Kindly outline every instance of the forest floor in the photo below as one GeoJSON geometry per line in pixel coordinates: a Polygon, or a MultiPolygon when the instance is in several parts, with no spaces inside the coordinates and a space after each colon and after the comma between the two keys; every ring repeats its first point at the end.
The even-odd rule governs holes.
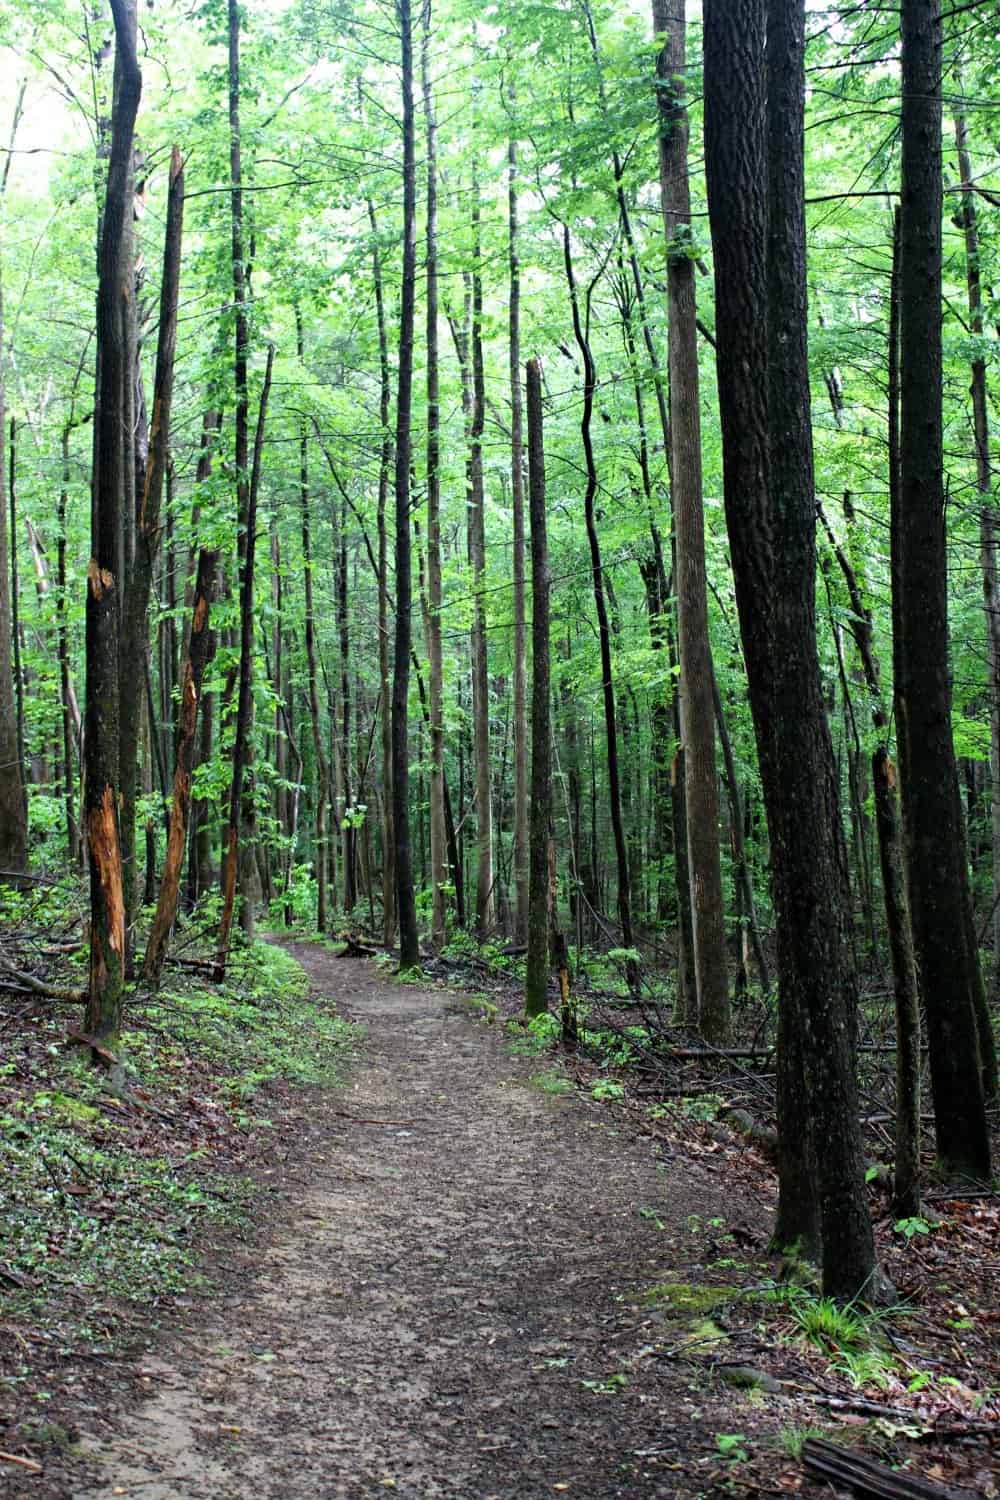
{"type": "Polygon", "coordinates": [[[775,1269],[765,1256],[771,1194],[737,1164],[750,1150],[652,1133],[613,1098],[594,1097],[442,985],[399,983],[365,960],[342,958],[318,944],[283,944],[307,970],[312,990],[365,1032],[341,1089],[278,1091],[269,1156],[255,1167],[269,1179],[266,1220],[246,1235],[230,1234],[209,1256],[210,1292],[173,1296],[155,1334],[139,1329],[127,1348],[98,1358],[80,1383],[50,1384],[47,1424],[68,1441],[17,1447],[25,1466],[0,1464],[0,1495],[45,1500],[138,1496],[142,1500],[367,1500],[393,1493],[411,1500],[529,1500],[830,1494],[804,1482],[797,1452],[807,1431],[834,1436],[976,1494],[994,1493],[986,1422],[957,1422],[965,1458],[955,1463],[955,1445],[922,1449],[910,1439],[928,1435],[910,1409],[858,1397],[797,1339],[789,1309],[769,1303],[775,1269]]]}

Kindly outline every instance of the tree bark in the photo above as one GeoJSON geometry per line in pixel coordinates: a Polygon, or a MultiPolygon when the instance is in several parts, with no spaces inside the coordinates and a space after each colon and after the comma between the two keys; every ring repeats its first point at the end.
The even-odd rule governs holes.
{"type": "Polygon", "coordinates": [[[440,468],[439,319],[437,218],[437,131],[430,71],[431,0],[426,0],[421,58],[422,82],[426,126],[427,182],[426,226],[426,299],[427,425],[426,481],[427,489],[427,600],[426,627],[430,707],[430,843],[432,902],[431,940],[439,948],[446,942],[448,865],[444,804],[444,755],[442,625],[442,571],[440,505],[440,468]]]}
{"type": "MultiPolygon", "coordinates": [[[[299,434],[299,490],[305,602],[305,636],[310,712],[316,768],[316,855],[314,864],[317,881],[316,930],[324,935],[328,928],[327,889],[327,865],[328,811],[330,800],[330,773],[323,740],[323,726],[319,693],[315,619],[308,454],[308,426],[303,416],[299,434]]],[[[296,307],[297,354],[301,366],[304,358],[303,328],[300,309],[296,307]]]]}
{"type": "MultiPolygon", "coordinates": [[[[27,871],[27,829],[23,761],[18,740],[14,685],[10,563],[8,548],[6,473],[4,450],[6,407],[4,361],[0,357],[0,883],[27,871]]],[[[17,129],[22,114],[25,88],[22,84],[16,101],[8,151],[0,191],[1,213],[17,129]]],[[[4,314],[2,268],[0,263],[0,351],[4,346],[4,314]]]]}
{"type": "Polygon", "coordinates": [[[137,25],[135,0],[111,0],[116,40],[116,81],[106,195],[101,234],[98,303],[96,442],[97,464],[94,476],[92,554],[88,569],[86,620],[86,701],[84,819],[90,860],[91,923],[89,995],[84,1022],[84,1032],[107,1049],[115,1046],[122,1022],[126,953],[125,911],[118,813],[120,786],[119,753],[119,641],[122,612],[123,563],[122,532],[128,450],[124,393],[133,376],[124,303],[132,288],[130,179],[134,131],[142,84],[136,51],[137,25]]]}
{"type": "Polygon", "coordinates": [[[149,653],[148,602],[161,538],[161,501],[169,454],[171,409],[179,295],[184,197],[184,175],[180,149],[175,145],[171,153],[152,416],[147,460],[144,465],[143,488],[135,526],[135,544],[127,598],[124,605],[119,656],[120,692],[119,750],[121,783],[120,820],[124,867],[125,912],[130,951],[138,898],[136,815],[139,737],[147,658],[149,653]]]}
{"type": "Polygon", "coordinates": [[[617,866],[617,907],[623,947],[631,953],[626,960],[626,972],[630,990],[638,987],[638,965],[634,955],[628,858],[622,817],[618,746],[610,631],[594,505],[598,484],[591,431],[591,421],[596,383],[596,369],[589,342],[589,295],[586,319],[581,316],[580,303],[573,266],[570,229],[563,223],[564,266],[570,298],[574,330],[584,367],[584,397],[581,427],[587,477],[584,504],[591,565],[592,583],[598,622],[608,769],[609,797],[617,866]]]}
{"type": "Polygon", "coordinates": [[[181,872],[186,842],[199,706],[204,673],[214,647],[209,617],[219,558],[218,550],[202,549],[199,558],[187,654],[182,673],[171,814],[166,856],[157,905],[145,953],[143,977],[154,986],[158,984],[176,914],[181,872]]]}
{"type": "Polygon", "coordinates": [[[976,1014],[983,1000],[978,954],[970,945],[971,907],[952,732],[942,438],[941,261],[941,21],[939,0],[903,0],[901,14],[902,60],[902,184],[899,253],[900,367],[900,473],[896,532],[899,642],[895,692],[910,907],[924,1002],[939,1165],[945,1173],[982,1178],[990,1176],[990,1152],[976,1014]]]}
{"type": "Polygon", "coordinates": [[[525,1006],[527,1016],[539,1015],[548,1009],[549,945],[549,841],[552,816],[550,676],[549,659],[549,600],[550,584],[547,541],[541,372],[538,360],[529,361],[526,370],[529,464],[529,490],[532,596],[532,710],[530,860],[525,1006]]]}
{"type": "Polygon", "coordinates": [[[897,1040],[896,1061],[896,1121],[893,1211],[900,1217],[916,1216],[920,1211],[920,993],[910,916],[906,900],[903,841],[895,773],[889,753],[889,718],[882,696],[880,667],[875,652],[871,615],[850,559],[838,543],[820,505],[817,510],[845,579],[851,606],[850,625],[860,656],[877,742],[871,758],[872,776],[885,910],[893,977],[897,1040]]]}
{"type": "Polygon", "coordinates": [[[876,1270],[864,1184],[854,1060],[856,983],[847,932],[846,860],[833,753],[824,712],[815,630],[815,558],[809,391],[806,358],[803,155],[804,13],[800,0],[751,1],[736,10],[724,0],[709,0],[705,12],[706,162],[715,265],[719,391],[723,438],[725,504],[748,682],[770,831],[780,977],[779,1052],[779,1238],[810,1253],[820,1241],[825,1291],[851,1297],[868,1287],[876,1270]]]}
{"type": "Polygon", "coordinates": [[[396,597],[395,650],[392,689],[392,817],[395,851],[395,883],[402,971],[413,968],[420,962],[410,842],[408,723],[408,697],[412,623],[411,531],[410,502],[411,418],[414,342],[416,258],[416,201],[411,0],[396,0],[401,42],[403,126],[403,244],[395,448],[395,551],[396,597]]]}
{"type": "MultiPolygon", "coordinates": [[[[991,836],[993,903],[993,967],[990,992],[995,1002],[1000,996],[1000,589],[998,583],[996,519],[992,496],[988,392],[985,360],[978,356],[971,363],[971,387],[977,490],[980,496],[980,551],[987,632],[989,697],[991,732],[991,836]]],[[[962,224],[965,241],[970,333],[979,339],[983,334],[982,283],[975,197],[971,189],[962,193],[962,224]]],[[[977,1019],[985,1098],[995,1101],[998,1090],[996,1047],[986,1007],[977,1005],[977,1019]]],[[[954,121],[961,182],[971,183],[972,171],[964,113],[959,112],[954,121]]]]}
{"type": "Polygon", "coordinates": [[[473,740],[475,769],[477,838],[476,935],[484,941],[496,924],[490,737],[490,699],[484,590],[485,568],[485,500],[483,466],[483,436],[485,417],[485,398],[482,332],[483,306],[481,268],[481,239],[478,171],[474,165],[472,193],[473,268],[471,278],[471,319],[468,348],[471,378],[471,404],[468,441],[467,492],[468,550],[473,592],[471,642],[473,705],[473,740]]]}
{"type": "Polygon", "coordinates": [[[254,632],[254,581],[257,501],[266,414],[274,359],[274,346],[270,344],[261,395],[254,449],[253,470],[246,488],[246,507],[239,530],[240,650],[237,712],[234,736],[228,822],[224,837],[222,882],[223,902],[214,972],[217,983],[225,979],[239,862],[240,828],[244,818],[244,781],[251,745],[254,632]]]}
{"type": "MultiPolygon", "coordinates": [[[[508,331],[511,396],[511,450],[513,578],[513,666],[514,809],[514,832],[515,942],[520,943],[527,940],[529,901],[528,737],[527,702],[524,489],[524,462],[522,420],[522,390],[520,360],[520,281],[517,148],[512,119],[508,148],[508,232],[509,314],[508,331]]],[[[514,103],[513,83],[507,88],[510,105],[514,103]]]]}
{"type": "Polygon", "coordinates": [[[388,342],[381,257],[374,203],[369,197],[367,207],[372,234],[373,281],[376,307],[380,370],[379,403],[381,437],[377,513],[378,557],[378,618],[382,768],[382,845],[383,943],[391,948],[396,930],[395,851],[393,826],[391,692],[388,609],[388,554],[387,515],[390,471],[393,455],[393,440],[390,425],[391,397],[388,342]]]}
{"type": "Polygon", "coordinates": [[[721,1047],[729,1041],[731,1026],[718,828],[718,807],[712,691],[713,669],[709,643],[702,493],[700,406],[693,249],[688,178],[688,127],[684,82],[686,61],[684,0],[653,0],[653,30],[666,38],[657,62],[660,180],[667,258],[671,471],[675,533],[681,713],[684,753],[687,839],[699,1029],[706,1041],[721,1047]]]}

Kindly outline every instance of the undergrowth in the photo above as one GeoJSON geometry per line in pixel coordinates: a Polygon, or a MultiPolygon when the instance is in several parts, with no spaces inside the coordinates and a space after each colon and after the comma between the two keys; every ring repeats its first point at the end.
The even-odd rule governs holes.
{"type": "Polygon", "coordinates": [[[203,1283],[195,1245],[202,1231],[235,1228],[249,1217],[254,1191],[246,1166],[267,1144],[270,1084],[331,1085],[354,1033],[323,1001],[309,1000],[306,974],[289,954],[262,941],[237,951],[225,986],[182,976],[157,995],[132,994],[121,1044],[124,1082],[119,1084],[66,1046],[67,1016],[47,1003],[0,1002],[5,1044],[0,1073],[0,1325],[6,1330],[0,1360],[0,1391],[41,1403],[46,1397],[34,1374],[38,1356],[111,1349],[130,1320],[130,1310],[157,1308],[173,1295],[195,1292],[203,1283]]]}

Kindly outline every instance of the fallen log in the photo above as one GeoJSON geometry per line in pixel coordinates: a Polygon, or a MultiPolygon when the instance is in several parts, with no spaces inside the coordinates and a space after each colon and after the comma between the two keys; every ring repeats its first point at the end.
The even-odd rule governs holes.
{"type": "Polygon", "coordinates": [[[959,1500],[964,1493],[964,1500],[969,1500],[969,1493],[946,1488],[911,1474],[895,1470],[873,1460],[863,1457],[822,1439],[808,1438],[803,1446],[802,1461],[806,1474],[813,1478],[823,1480],[839,1489],[847,1489],[857,1495],[885,1500],[959,1500]]]}

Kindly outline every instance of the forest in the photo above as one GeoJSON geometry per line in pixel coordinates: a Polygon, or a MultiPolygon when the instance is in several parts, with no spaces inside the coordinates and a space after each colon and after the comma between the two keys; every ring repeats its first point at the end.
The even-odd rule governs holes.
{"type": "MultiPolygon", "coordinates": [[[[551,1012],[568,1047],[585,1043],[587,987],[613,995],[634,1057],[770,1058],[779,1188],[774,1242],[818,1261],[830,1296],[890,1296],[877,1260],[866,1186],[872,1057],[876,1057],[895,1219],[918,1223],[929,1180],[988,1193],[998,1098],[996,1032],[1000,987],[1000,632],[996,499],[1000,240],[999,27],[992,3],[753,0],[507,2],[8,0],[0,21],[0,856],[8,936],[40,888],[87,909],[76,1038],[100,1068],[114,1064],[133,1001],[185,962],[220,982],[257,925],[336,937],[357,953],[395,951],[402,974],[445,952],[506,961],[528,1023],[551,1012]]],[[[3,993],[45,994],[46,981],[0,933],[3,993]]]]}

